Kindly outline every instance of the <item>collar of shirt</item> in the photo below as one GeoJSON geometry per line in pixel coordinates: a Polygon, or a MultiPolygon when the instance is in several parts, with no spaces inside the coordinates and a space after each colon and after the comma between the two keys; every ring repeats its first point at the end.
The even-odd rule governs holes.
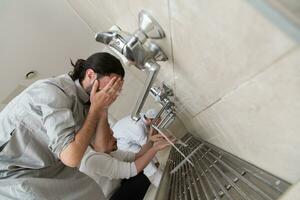
{"type": "Polygon", "coordinates": [[[146,125],[145,113],[144,115],[144,113],[140,113],[140,119],[144,128],[146,129],[144,130],[148,130],[149,128],[150,127],[146,125]]]}
{"type": "Polygon", "coordinates": [[[140,118],[144,124],[146,123],[145,114],[144,113],[140,113],[140,118]]]}
{"type": "Polygon", "coordinates": [[[85,104],[89,104],[90,97],[89,96],[86,92],[81,85],[79,81],[79,79],[77,79],[76,81],[75,79],[76,91],[77,89],[77,94],[81,102],[85,104]]]}

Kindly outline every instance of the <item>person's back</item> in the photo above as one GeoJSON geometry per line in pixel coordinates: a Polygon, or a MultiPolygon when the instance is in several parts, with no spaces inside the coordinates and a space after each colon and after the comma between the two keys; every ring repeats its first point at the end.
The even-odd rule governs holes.
{"type": "Polygon", "coordinates": [[[145,124],[143,122],[141,117],[138,121],[134,121],[131,117],[132,116],[126,116],[117,122],[112,128],[114,132],[114,137],[116,137],[118,142],[118,147],[120,150],[127,151],[131,151],[135,153],[139,151],[143,145],[147,142],[147,128],[145,124]]]}

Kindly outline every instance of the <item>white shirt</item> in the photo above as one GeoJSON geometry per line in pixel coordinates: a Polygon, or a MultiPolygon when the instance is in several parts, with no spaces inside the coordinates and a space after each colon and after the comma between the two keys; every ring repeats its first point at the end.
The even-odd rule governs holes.
{"type": "Polygon", "coordinates": [[[103,192],[106,198],[109,199],[113,194],[116,189],[120,186],[121,180],[125,178],[127,179],[136,175],[137,175],[137,170],[134,162],[135,158],[135,154],[131,152],[126,152],[118,150],[110,153],[110,154],[103,153],[94,151],[91,147],[88,147],[87,151],[82,159],[79,170],[92,178],[100,185],[103,192]]]}

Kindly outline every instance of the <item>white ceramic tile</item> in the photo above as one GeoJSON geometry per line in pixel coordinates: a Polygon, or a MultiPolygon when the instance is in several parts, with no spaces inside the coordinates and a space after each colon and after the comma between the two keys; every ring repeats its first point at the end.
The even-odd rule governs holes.
{"type": "Polygon", "coordinates": [[[226,119],[221,117],[223,115],[214,110],[214,106],[208,110],[198,115],[194,118],[190,119],[191,122],[187,128],[191,134],[195,136],[205,140],[223,149],[236,155],[238,154],[240,158],[241,157],[243,156],[242,151],[240,146],[243,142],[235,138],[230,138],[230,139],[225,136],[224,137],[224,133],[228,127],[226,127],[226,119]],[[234,144],[233,146],[231,145],[234,144]]]}
{"type": "Polygon", "coordinates": [[[110,115],[111,115],[116,119],[118,120],[125,116],[130,115],[136,103],[141,90],[142,90],[143,83],[141,82],[130,73],[128,73],[128,69],[126,67],[125,69],[125,76],[123,88],[121,93],[117,100],[113,103],[109,110],[110,115]]]}
{"type": "Polygon", "coordinates": [[[219,128],[217,123],[219,122],[216,118],[216,114],[212,111],[214,110],[210,110],[210,112],[205,112],[192,119],[192,121],[193,129],[189,128],[191,131],[191,133],[197,132],[200,137],[205,140],[209,140],[216,137],[222,133],[222,129],[220,127],[219,128]],[[213,119],[215,120],[210,120],[213,119]]]}
{"type": "Polygon", "coordinates": [[[137,18],[131,7],[128,0],[121,1],[115,2],[107,0],[90,0],[86,1],[78,0],[68,0],[69,3],[84,21],[89,24],[93,31],[96,32],[102,31],[106,31],[113,25],[118,25],[122,28],[136,28],[132,26],[137,20],[137,18]]]}
{"type": "Polygon", "coordinates": [[[181,101],[187,102],[186,107],[193,116],[248,79],[271,64],[275,60],[294,46],[294,42],[289,38],[246,1],[239,0],[219,1],[191,0],[185,1],[171,1],[173,49],[174,47],[175,82],[176,94],[181,101]]]}
{"type": "Polygon", "coordinates": [[[294,184],[289,188],[288,189],[282,196],[280,196],[279,200],[294,200],[299,198],[300,194],[300,181],[298,181],[298,182],[294,184]]]}
{"type": "Polygon", "coordinates": [[[188,131],[183,123],[180,119],[181,118],[176,117],[176,119],[172,122],[167,129],[176,137],[178,138],[182,138],[188,131]]]}
{"type": "Polygon", "coordinates": [[[216,145],[284,179],[293,183],[300,178],[300,150],[299,152],[300,138],[299,134],[300,126],[299,122],[300,114],[300,70],[299,66],[300,60],[300,48],[298,48],[267,70],[231,93],[211,108],[200,114],[196,117],[199,122],[209,134],[214,135],[220,140],[216,145]]]}

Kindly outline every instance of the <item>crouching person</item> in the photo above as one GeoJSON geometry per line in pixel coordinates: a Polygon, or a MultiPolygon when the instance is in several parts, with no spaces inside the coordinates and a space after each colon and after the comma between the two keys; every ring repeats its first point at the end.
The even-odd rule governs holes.
{"type": "Polygon", "coordinates": [[[105,134],[101,131],[97,131],[80,164],[80,171],[86,174],[95,180],[101,187],[106,199],[115,200],[138,200],[143,198],[150,184],[150,182],[147,177],[143,174],[143,170],[151,161],[157,152],[169,146],[166,140],[159,134],[152,136],[150,140],[146,143],[138,153],[128,152],[117,150],[117,141],[113,134],[112,129],[109,134],[105,134]]]}

